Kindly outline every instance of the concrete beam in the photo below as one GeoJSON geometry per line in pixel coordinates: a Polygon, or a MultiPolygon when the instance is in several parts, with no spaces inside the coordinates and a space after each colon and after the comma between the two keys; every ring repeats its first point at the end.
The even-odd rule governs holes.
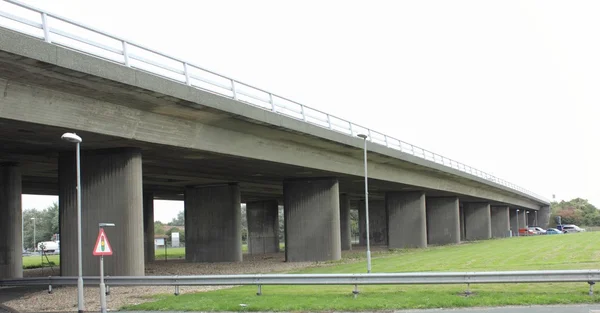
{"type": "Polygon", "coordinates": [[[22,207],[21,198],[22,194],[21,173],[20,169],[17,164],[6,164],[0,164],[0,279],[6,278],[19,278],[23,277],[22,261],[22,207]]]}
{"type": "Polygon", "coordinates": [[[220,185],[189,187],[185,188],[185,197],[184,210],[185,220],[186,260],[190,262],[242,262],[241,231],[241,206],[239,185],[235,184],[227,185],[220,185]]]}
{"type": "MultiPolygon", "coordinates": [[[[108,149],[106,150],[84,151],[81,157],[82,209],[81,223],[82,227],[82,256],[83,276],[99,276],[99,257],[93,256],[92,251],[98,235],[98,223],[103,222],[115,223],[115,227],[104,228],[114,253],[104,260],[105,274],[113,276],[144,276],[144,239],[143,216],[142,165],[142,155],[138,149],[108,149]]],[[[61,276],[77,276],[77,221],[76,164],[73,152],[59,154],[59,198],[61,251],[60,258],[61,276]]]]}
{"type": "Polygon", "coordinates": [[[426,203],[424,192],[388,192],[386,195],[386,207],[388,214],[388,245],[390,249],[414,248],[423,248],[427,247],[426,203]]]}
{"type": "MultiPolygon", "coordinates": [[[[379,246],[383,246],[388,244],[387,214],[384,200],[377,200],[369,199],[369,239],[371,245],[379,246]]],[[[366,245],[366,211],[365,202],[364,199],[359,201],[359,230],[360,236],[359,243],[362,245],[366,245]]]]}
{"type": "Polygon", "coordinates": [[[458,197],[451,197],[429,198],[429,196],[426,200],[427,226],[428,244],[438,245],[459,243],[460,239],[459,201],[458,197]]]}
{"type": "Polygon", "coordinates": [[[502,238],[510,236],[510,220],[509,207],[505,206],[491,206],[491,224],[492,238],[502,238]]]}
{"type": "Polygon", "coordinates": [[[466,233],[465,240],[479,240],[490,239],[492,234],[491,227],[491,222],[490,203],[465,203],[464,209],[465,215],[465,229],[466,233]]]}
{"type": "Polygon", "coordinates": [[[352,250],[351,235],[351,229],[350,206],[350,200],[347,194],[340,194],[340,220],[341,242],[341,250],[352,250]]]}
{"type": "Polygon", "coordinates": [[[336,178],[316,178],[303,180],[290,180],[284,181],[285,249],[286,261],[293,262],[339,260],[341,256],[339,186],[336,178]]]}
{"type": "Polygon", "coordinates": [[[248,250],[249,254],[257,254],[274,253],[279,252],[279,231],[278,200],[268,200],[266,201],[246,202],[246,210],[248,230],[248,250]]]}
{"type": "Polygon", "coordinates": [[[144,236],[144,259],[146,263],[154,262],[155,261],[154,232],[154,208],[153,204],[154,198],[154,194],[151,192],[143,192],[143,214],[144,236]]]}

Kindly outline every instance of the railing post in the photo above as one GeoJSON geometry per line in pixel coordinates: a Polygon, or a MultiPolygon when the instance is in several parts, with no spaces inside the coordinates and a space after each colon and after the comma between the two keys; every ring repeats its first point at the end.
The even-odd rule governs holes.
{"type": "Polygon", "coordinates": [[[332,125],[331,121],[330,116],[329,114],[326,114],[326,117],[329,130],[330,129],[332,129],[332,125]]]}
{"type": "Polygon", "coordinates": [[[127,43],[126,41],[122,41],[122,49],[124,58],[124,62],[125,66],[130,67],[130,64],[128,52],[127,43]]]}
{"type": "Polygon", "coordinates": [[[231,90],[233,94],[233,98],[234,100],[238,100],[238,99],[235,86],[235,82],[232,78],[230,81],[231,81],[231,90]]]}
{"type": "Polygon", "coordinates": [[[191,86],[190,73],[189,75],[188,65],[185,61],[183,64],[184,70],[185,79],[186,81],[186,85],[191,86]]]}
{"type": "Polygon", "coordinates": [[[44,12],[42,12],[41,15],[43,32],[44,34],[44,38],[45,42],[50,43],[51,43],[49,27],[47,16],[48,15],[44,12]]]}
{"type": "Polygon", "coordinates": [[[348,122],[349,126],[350,134],[352,136],[354,136],[353,127],[351,122],[348,122]]]}
{"type": "Polygon", "coordinates": [[[273,96],[270,92],[269,94],[269,101],[271,105],[271,110],[274,112],[276,112],[275,104],[274,101],[273,96]]]}
{"type": "Polygon", "coordinates": [[[304,105],[300,104],[302,118],[304,122],[305,121],[306,122],[307,120],[305,112],[304,105]]]}
{"type": "MultiPolygon", "coordinates": [[[[388,136],[386,135],[384,135],[385,146],[388,147],[389,147],[388,140],[388,136]]],[[[400,149],[401,150],[402,150],[401,146],[400,149]]]]}

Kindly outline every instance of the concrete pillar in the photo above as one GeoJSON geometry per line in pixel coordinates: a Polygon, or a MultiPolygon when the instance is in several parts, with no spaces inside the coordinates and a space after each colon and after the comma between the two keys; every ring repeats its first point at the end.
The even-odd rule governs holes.
{"type": "Polygon", "coordinates": [[[510,228],[512,232],[512,236],[514,237],[518,236],[517,217],[517,213],[516,209],[509,209],[510,219],[510,228]]]}
{"type": "Polygon", "coordinates": [[[535,219],[536,211],[532,210],[528,210],[529,214],[527,214],[528,223],[526,224],[529,226],[538,226],[536,223],[535,219]]]}
{"type": "Polygon", "coordinates": [[[466,233],[465,222],[464,205],[461,203],[459,203],[459,210],[460,230],[460,241],[462,241],[466,240],[466,233]]]}
{"type": "Polygon", "coordinates": [[[274,253],[279,252],[279,227],[278,204],[278,200],[269,200],[267,201],[248,202],[246,205],[246,210],[248,230],[248,250],[249,254],[257,254],[274,253]]]}
{"type": "Polygon", "coordinates": [[[351,230],[350,207],[350,201],[349,197],[345,194],[340,194],[340,223],[341,245],[341,250],[352,250],[351,237],[351,230]]]}
{"type": "Polygon", "coordinates": [[[388,240],[390,249],[405,248],[427,248],[426,208],[425,197],[425,192],[388,192],[386,195],[386,207],[388,214],[388,240]]]}
{"type": "Polygon", "coordinates": [[[192,187],[187,187],[185,191],[185,199],[184,210],[185,220],[186,260],[190,262],[242,262],[241,229],[241,200],[239,186],[235,183],[225,185],[219,185],[192,187]]]}
{"type": "Polygon", "coordinates": [[[427,229],[428,244],[434,244],[438,245],[459,243],[460,241],[459,199],[456,197],[443,197],[439,198],[426,198],[427,229]]]}
{"type": "Polygon", "coordinates": [[[22,191],[21,174],[20,169],[17,164],[10,163],[0,164],[0,279],[5,278],[19,278],[23,277],[22,262],[22,216],[21,195],[22,191]]]}
{"type": "Polygon", "coordinates": [[[504,238],[509,236],[510,228],[510,223],[509,208],[506,206],[492,206],[491,209],[491,226],[492,238],[504,238]]]}
{"type": "Polygon", "coordinates": [[[491,220],[490,203],[465,203],[464,211],[465,213],[465,229],[466,233],[465,240],[479,240],[490,239],[492,234],[491,227],[491,220]]]}
{"type": "Polygon", "coordinates": [[[527,217],[526,210],[520,209],[518,213],[518,220],[519,228],[522,229],[527,227],[527,217]]]}
{"type": "MultiPolygon", "coordinates": [[[[113,255],[104,259],[105,274],[113,276],[144,276],[144,240],[142,174],[142,153],[137,149],[122,148],[83,152],[81,159],[82,207],[82,264],[84,276],[99,276],[99,257],[93,256],[92,251],[98,235],[98,223],[102,222],[115,223],[115,227],[106,227],[105,231],[114,253],[113,255]]],[[[60,258],[61,276],[77,276],[77,212],[75,151],[66,153],[61,153],[59,157],[59,198],[61,251],[60,258]]]]}
{"type": "Polygon", "coordinates": [[[542,206],[538,212],[538,224],[537,226],[544,228],[544,229],[548,227],[550,220],[550,207],[548,206],[542,206]]]}
{"type": "Polygon", "coordinates": [[[286,261],[291,262],[337,260],[341,258],[339,191],[338,180],[334,178],[317,178],[302,180],[286,180],[283,185],[284,197],[285,247],[286,261]]]}
{"type": "Polygon", "coordinates": [[[151,192],[143,192],[143,214],[144,236],[144,259],[146,263],[153,262],[155,259],[154,234],[154,208],[153,204],[154,198],[154,194],[151,192]]]}
{"type": "MultiPolygon", "coordinates": [[[[370,244],[377,246],[388,245],[387,216],[385,204],[385,200],[375,200],[369,199],[369,220],[370,244]]],[[[366,219],[365,203],[364,199],[359,201],[359,220],[360,226],[359,226],[361,242],[363,242],[366,246],[366,219]]]]}

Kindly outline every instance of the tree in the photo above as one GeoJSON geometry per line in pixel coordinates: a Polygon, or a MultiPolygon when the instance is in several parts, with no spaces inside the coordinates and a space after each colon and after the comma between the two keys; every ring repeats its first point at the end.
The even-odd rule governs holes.
{"type": "Polygon", "coordinates": [[[180,211],[177,215],[177,217],[172,219],[173,220],[166,225],[170,226],[185,226],[185,224],[184,211],[180,211]]]}
{"type": "Polygon", "coordinates": [[[34,221],[35,223],[35,238],[36,244],[43,241],[48,241],[52,240],[54,235],[59,233],[59,209],[58,205],[55,201],[52,205],[40,211],[36,209],[27,209],[23,211],[23,238],[25,249],[32,249],[34,246],[34,221]]]}
{"type": "Polygon", "coordinates": [[[588,200],[579,198],[576,198],[569,201],[553,202],[551,204],[551,224],[556,225],[558,216],[560,216],[562,224],[574,224],[582,226],[595,226],[600,225],[600,211],[593,205],[588,202],[588,200]]]}
{"type": "Polygon", "coordinates": [[[164,226],[161,221],[155,221],[154,224],[154,234],[157,235],[165,235],[164,226]]]}

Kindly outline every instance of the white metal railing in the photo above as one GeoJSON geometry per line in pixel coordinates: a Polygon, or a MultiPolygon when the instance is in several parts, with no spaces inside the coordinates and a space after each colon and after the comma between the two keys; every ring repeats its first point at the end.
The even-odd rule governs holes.
{"type": "Polygon", "coordinates": [[[509,188],[547,202],[546,198],[514,184],[459,162],[378,132],[288,99],[192,64],[183,60],[150,49],[136,43],[107,33],[35,7],[13,0],[3,0],[4,6],[0,7],[0,26],[24,33],[41,39],[48,43],[60,45],[118,63],[128,67],[144,70],[164,78],[214,93],[251,105],[351,136],[361,133],[368,134],[369,141],[466,173],[509,188]]]}
{"type": "MultiPolygon", "coordinates": [[[[584,282],[590,285],[589,292],[591,296],[595,282],[600,280],[600,270],[542,270],[538,271],[501,271],[479,272],[419,272],[397,273],[345,274],[259,274],[225,275],[166,276],[133,276],[105,277],[106,284],[112,286],[175,286],[175,294],[179,293],[179,286],[219,286],[256,285],[260,296],[262,285],[354,285],[356,294],[358,285],[386,285],[449,284],[466,284],[468,291],[470,284],[513,283],[554,283],[584,282]]],[[[50,277],[21,278],[0,280],[0,287],[15,286],[48,286],[51,293],[53,286],[77,285],[77,277],[50,277]]],[[[99,277],[84,277],[84,284],[97,286],[100,281],[99,277]]]]}

